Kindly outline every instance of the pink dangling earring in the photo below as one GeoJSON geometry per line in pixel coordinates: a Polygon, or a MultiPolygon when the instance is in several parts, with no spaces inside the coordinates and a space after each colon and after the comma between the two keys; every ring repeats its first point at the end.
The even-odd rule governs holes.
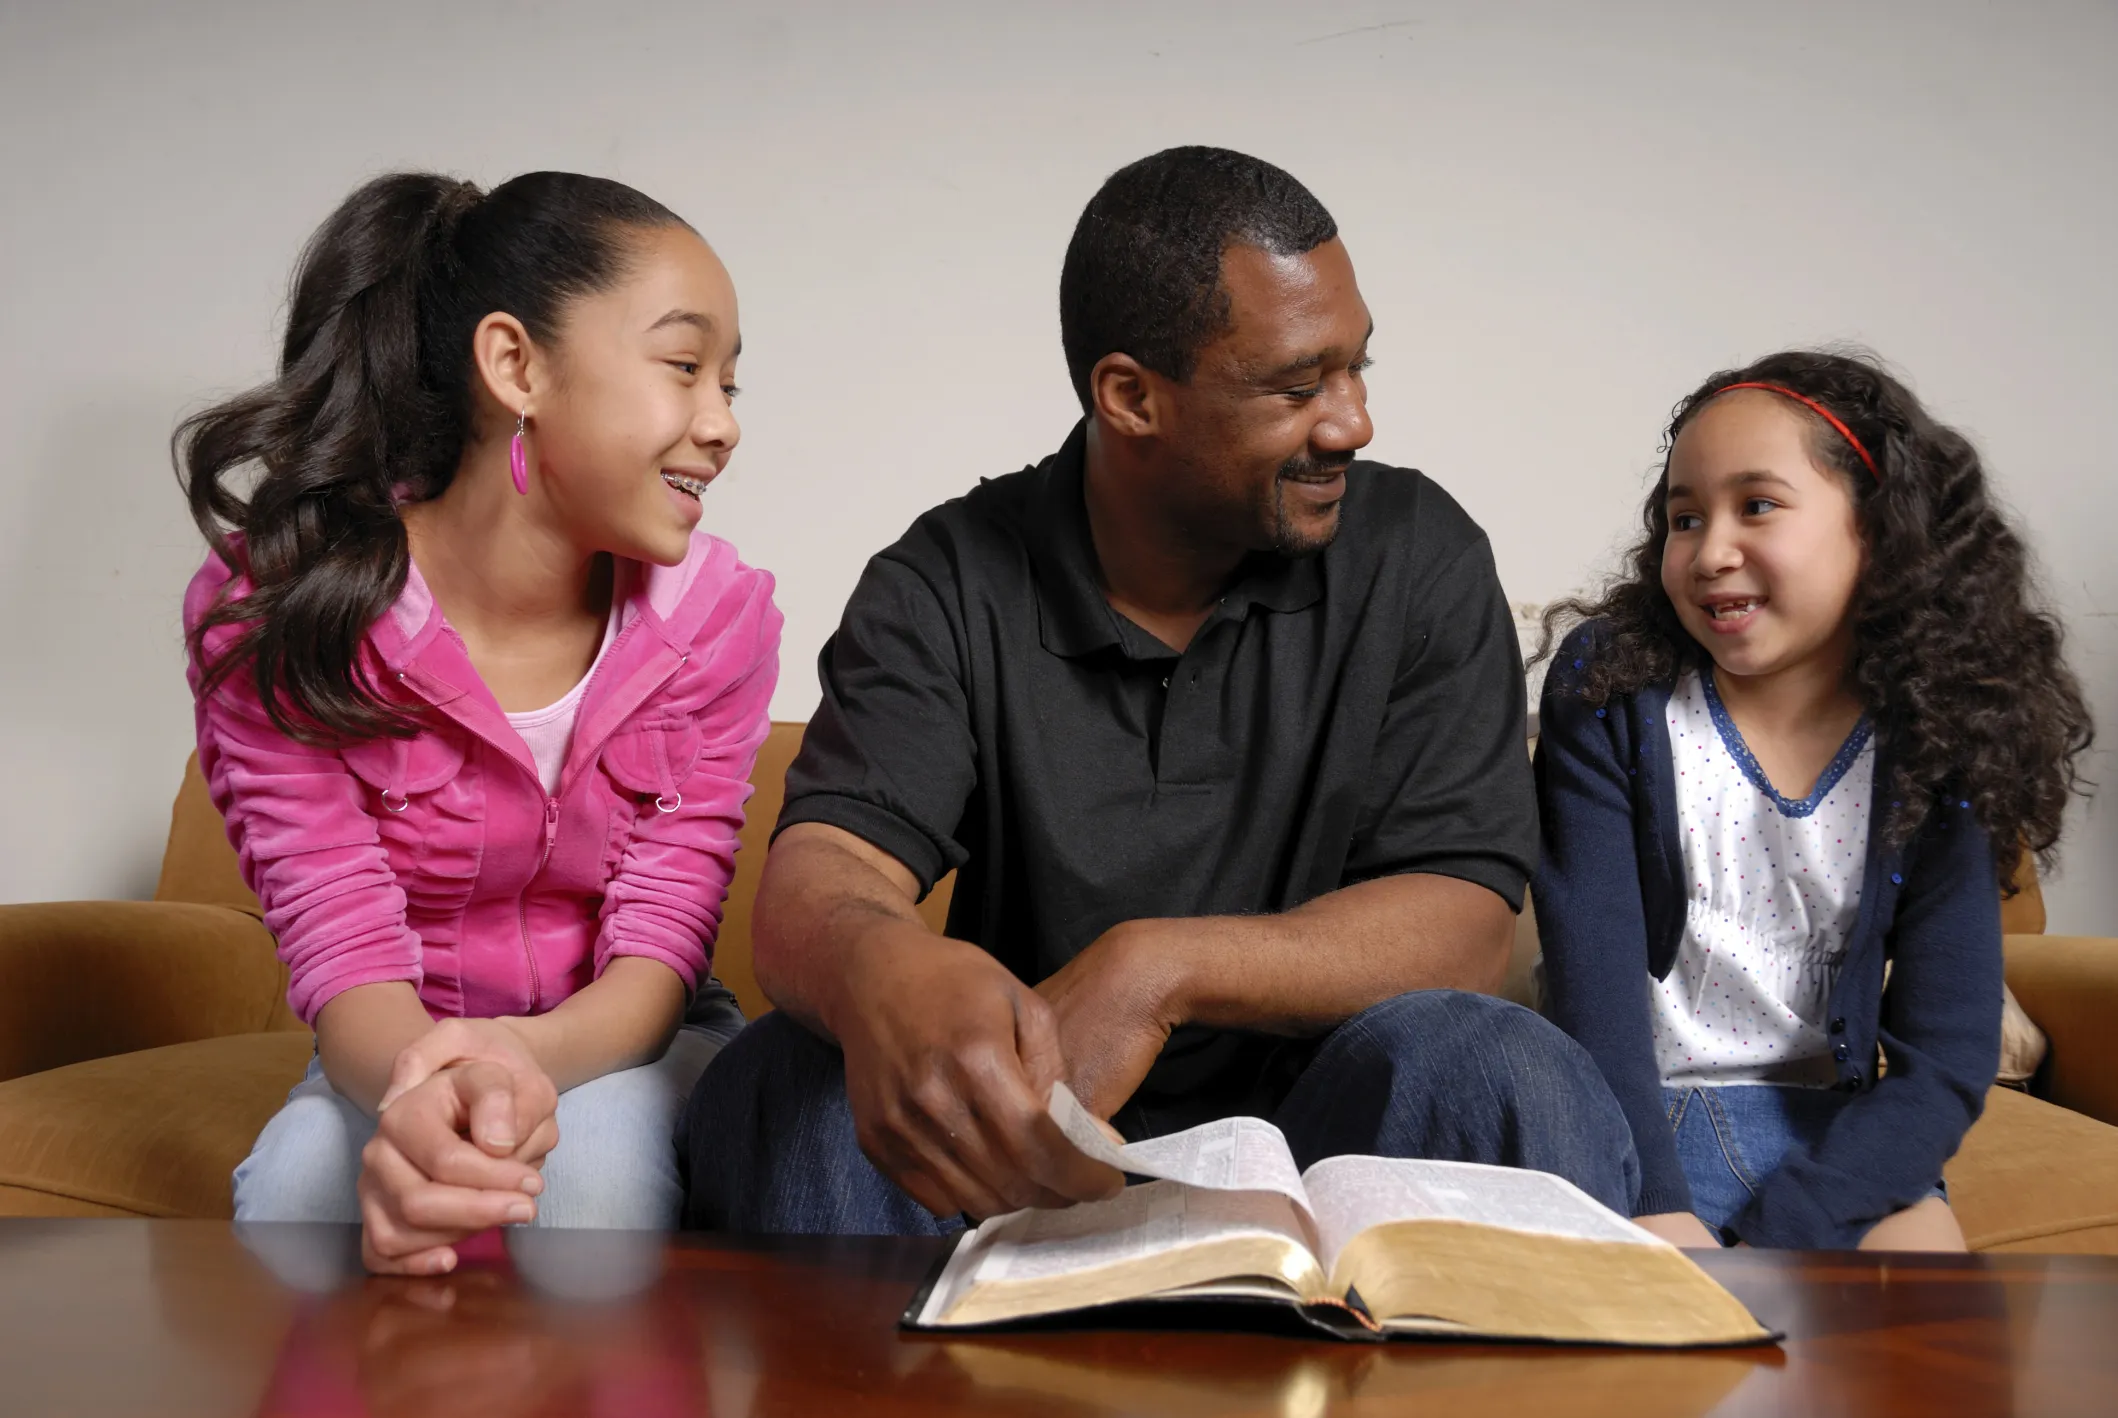
{"type": "Polygon", "coordinates": [[[510,468],[514,487],[518,494],[526,495],[528,491],[528,470],[525,448],[526,410],[518,414],[518,424],[510,444],[510,468]]]}

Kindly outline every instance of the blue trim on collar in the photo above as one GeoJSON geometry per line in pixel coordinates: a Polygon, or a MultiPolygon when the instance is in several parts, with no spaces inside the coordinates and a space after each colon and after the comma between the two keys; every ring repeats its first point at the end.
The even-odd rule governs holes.
{"type": "Polygon", "coordinates": [[[1711,716],[1722,740],[1748,780],[1768,797],[1783,817],[1800,818],[1812,815],[1857,759],[1872,735],[1873,725],[1864,713],[1805,799],[1796,800],[1786,797],[1773,786],[1749,749],[1718,694],[1711,665],[1701,669],[1700,678],[1711,716]]]}

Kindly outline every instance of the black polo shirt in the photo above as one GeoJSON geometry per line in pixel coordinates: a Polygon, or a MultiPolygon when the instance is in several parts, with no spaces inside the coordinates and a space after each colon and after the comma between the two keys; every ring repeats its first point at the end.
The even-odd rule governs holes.
{"type": "MultiPolygon", "coordinates": [[[[823,697],[791,772],[779,827],[821,821],[851,832],[900,859],[926,888],[957,869],[947,934],[981,945],[1029,983],[1048,977],[1109,927],[1134,918],[1282,912],[1347,884],[1400,873],[1435,873],[1482,884],[1519,909],[1538,845],[1519,649],[1485,536],[1453,499],[1419,472],[1357,461],[1350,467],[1338,536],[1320,555],[1254,557],[1181,655],[1111,608],[1102,591],[1083,496],[1084,429],[1078,425],[1058,454],[933,509],[869,563],[818,663],[823,697]]],[[[1186,1091],[1233,1065],[1239,1048],[1208,1030],[1181,1030],[1158,1065],[1149,1091],[1186,1091]]]]}

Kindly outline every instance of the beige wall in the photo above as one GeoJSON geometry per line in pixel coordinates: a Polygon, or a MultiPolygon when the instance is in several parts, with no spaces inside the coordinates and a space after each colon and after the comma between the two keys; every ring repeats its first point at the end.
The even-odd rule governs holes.
{"type": "MultiPolygon", "coordinates": [[[[487,182],[546,165],[629,179],[692,218],[724,252],[744,301],[746,445],[710,500],[709,522],[779,576],[788,637],[777,715],[806,717],[814,702],[813,659],[864,559],[928,504],[1048,452],[1071,421],[1053,314],[1059,256],[1081,202],[1118,164],[1174,141],[1210,141],[1257,151],[1300,174],[1338,214],[1378,321],[1374,453],[1436,474],[1490,530],[1510,596],[1540,602],[1582,584],[1632,520],[1668,406],[1703,373],[1785,343],[1856,337],[1899,361],[1942,415],[1977,433],[2007,498],[2031,525],[2101,712],[2118,704],[2110,418],[2118,384],[2118,11],[2106,3],[1426,3],[710,4],[290,3],[72,6],[0,0],[0,596],[12,612],[0,621],[0,900],[144,892],[190,730],[176,631],[177,598],[199,552],[167,468],[164,443],[178,414],[268,373],[287,268],[301,239],[355,181],[395,165],[441,166],[487,182]]],[[[2050,890],[2054,929],[2118,931],[2118,828],[2104,808],[2077,821],[2068,871],[2050,890]]]]}

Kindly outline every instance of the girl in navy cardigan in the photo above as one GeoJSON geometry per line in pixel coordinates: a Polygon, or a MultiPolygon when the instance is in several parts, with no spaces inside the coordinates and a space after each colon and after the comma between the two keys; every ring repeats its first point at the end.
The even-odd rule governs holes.
{"type": "Polygon", "coordinates": [[[1962,1250],[1940,1177],[1995,1077],[2002,996],[1999,894],[2029,850],[2049,860],[2092,728],[2054,619],[2036,601],[2023,543],[1991,500],[1977,452],[1869,358],[1795,351],[1712,377],[1675,408],[1663,475],[1644,507],[1644,533],[1601,598],[1556,607],[1546,624],[1580,620],[1558,649],[1543,695],[1537,767],[1545,855],[1535,885],[1552,1016],[1594,1056],[1628,1116],[1642,1167],[1639,1222],[1678,1244],[1962,1250]]]}

